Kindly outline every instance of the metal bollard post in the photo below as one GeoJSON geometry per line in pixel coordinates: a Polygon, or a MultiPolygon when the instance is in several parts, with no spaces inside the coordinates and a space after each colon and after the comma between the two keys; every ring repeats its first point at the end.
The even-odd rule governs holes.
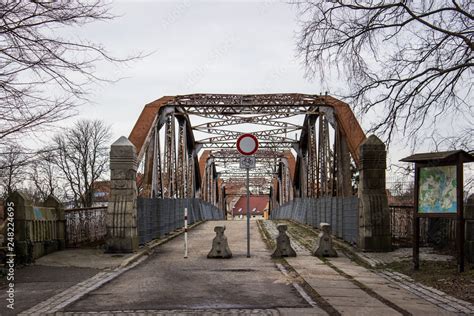
{"type": "Polygon", "coordinates": [[[185,249],[184,258],[188,258],[188,241],[187,237],[188,220],[187,215],[188,217],[188,210],[186,207],[184,210],[184,235],[185,249]]]}

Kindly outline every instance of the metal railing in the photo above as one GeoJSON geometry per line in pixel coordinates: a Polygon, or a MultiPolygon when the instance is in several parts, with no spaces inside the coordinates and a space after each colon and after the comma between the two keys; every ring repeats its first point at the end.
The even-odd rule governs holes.
{"type": "MultiPolygon", "coordinates": [[[[391,223],[391,228],[392,240],[395,245],[402,247],[412,246],[413,236],[413,228],[414,206],[405,204],[389,204],[391,223]]],[[[420,244],[423,245],[431,244],[438,245],[447,245],[455,241],[455,220],[447,219],[436,219],[420,218],[420,244]]]]}
{"type": "MultiPolygon", "coordinates": [[[[391,204],[389,206],[390,212],[391,226],[391,230],[392,240],[395,244],[403,246],[407,245],[411,245],[413,234],[413,205],[397,205],[391,204]]],[[[422,224],[420,228],[424,228],[425,225],[422,224]]]]}
{"type": "Polygon", "coordinates": [[[139,243],[143,244],[156,238],[162,237],[169,233],[182,228],[184,225],[184,209],[188,208],[188,223],[192,224],[199,221],[206,220],[220,220],[224,219],[223,212],[212,204],[195,198],[179,199],[140,198],[138,198],[138,222],[137,220],[138,227],[139,243]]]}
{"type": "Polygon", "coordinates": [[[100,243],[105,240],[106,232],[106,219],[107,207],[92,207],[88,208],[65,209],[66,233],[66,247],[77,247],[96,243],[100,243]]]}

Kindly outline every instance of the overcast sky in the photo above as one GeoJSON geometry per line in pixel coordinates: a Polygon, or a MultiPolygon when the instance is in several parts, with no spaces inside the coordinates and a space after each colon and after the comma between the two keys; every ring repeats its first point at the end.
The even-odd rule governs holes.
{"type": "MultiPolygon", "coordinates": [[[[96,75],[113,79],[124,78],[115,84],[103,84],[95,86],[90,96],[92,102],[81,107],[79,117],[102,119],[111,124],[114,140],[123,135],[128,136],[144,105],[164,95],[199,93],[302,93],[317,94],[328,90],[330,94],[345,86],[343,81],[334,80],[323,87],[318,83],[305,79],[303,66],[296,56],[297,11],[295,7],[283,1],[212,1],[179,0],[175,1],[116,1],[112,3],[112,13],[119,17],[111,21],[93,23],[75,31],[79,37],[101,44],[114,56],[124,57],[142,52],[152,54],[145,58],[123,65],[111,65],[99,64],[96,75]]],[[[409,150],[394,142],[389,153],[393,162],[409,154],[409,150]]],[[[365,131],[370,125],[370,117],[359,118],[365,131]]],[[[65,123],[70,124],[76,118],[65,123]]]]}
{"type": "Polygon", "coordinates": [[[124,65],[99,67],[98,72],[103,76],[124,78],[118,83],[96,87],[91,98],[95,103],[82,107],[82,116],[103,118],[112,121],[114,136],[128,135],[144,105],[164,95],[171,95],[195,93],[269,93],[284,92],[321,93],[319,86],[304,79],[304,69],[295,57],[295,45],[296,15],[292,6],[282,2],[208,2],[187,0],[170,2],[113,2],[113,13],[121,16],[112,21],[91,24],[83,30],[88,39],[102,43],[112,54],[122,56],[143,52],[152,54],[144,59],[124,65]]]}

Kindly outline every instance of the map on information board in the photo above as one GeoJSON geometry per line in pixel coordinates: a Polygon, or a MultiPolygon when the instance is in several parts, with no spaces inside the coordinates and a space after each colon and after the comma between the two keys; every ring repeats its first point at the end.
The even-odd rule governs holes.
{"type": "Polygon", "coordinates": [[[456,165],[451,166],[425,167],[420,168],[419,183],[419,213],[457,213],[457,197],[456,165]]]}

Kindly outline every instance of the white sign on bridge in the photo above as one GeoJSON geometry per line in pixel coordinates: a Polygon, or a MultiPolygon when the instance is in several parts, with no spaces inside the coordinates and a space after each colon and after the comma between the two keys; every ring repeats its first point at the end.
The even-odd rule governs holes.
{"type": "Polygon", "coordinates": [[[240,168],[243,169],[252,169],[256,167],[256,158],[253,156],[245,156],[240,158],[240,168]]]}

